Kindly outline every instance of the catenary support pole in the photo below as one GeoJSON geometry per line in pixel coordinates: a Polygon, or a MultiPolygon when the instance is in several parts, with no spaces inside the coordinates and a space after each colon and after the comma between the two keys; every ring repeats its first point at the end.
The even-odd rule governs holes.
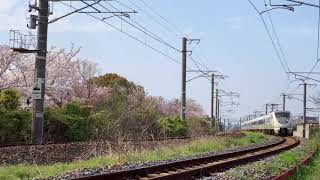
{"type": "Polygon", "coordinates": [[[214,79],[215,75],[213,73],[212,75],[212,82],[210,83],[212,83],[211,87],[212,85],[211,90],[211,117],[212,123],[211,121],[212,127],[212,128],[214,127],[216,123],[215,120],[216,122],[214,115],[214,87],[215,89],[214,85],[215,81],[214,83],[215,80],[214,79]]]}
{"type": "Polygon", "coordinates": [[[306,100],[307,94],[306,96],[307,92],[307,84],[305,81],[304,86],[304,92],[303,107],[303,136],[305,139],[306,135],[306,109],[307,111],[306,104],[306,100]]]}
{"type": "Polygon", "coordinates": [[[230,128],[230,121],[228,117],[227,122],[227,130],[231,129],[230,128]]]}
{"type": "Polygon", "coordinates": [[[216,123],[216,129],[219,130],[219,125],[220,127],[219,120],[219,113],[218,115],[219,111],[219,105],[218,107],[219,101],[219,92],[217,88],[216,91],[216,99],[215,97],[216,102],[215,100],[216,105],[215,109],[216,109],[215,113],[216,123]]]}
{"type": "Polygon", "coordinates": [[[283,98],[283,111],[287,110],[286,109],[286,97],[287,95],[286,94],[282,94],[283,98]]]}
{"type": "Polygon", "coordinates": [[[268,105],[267,103],[265,109],[266,107],[265,112],[266,116],[268,113],[268,105]]]}
{"type": "Polygon", "coordinates": [[[32,132],[32,144],[42,144],[43,125],[44,117],[43,111],[44,107],[45,87],[45,77],[46,65],[47,45],[48,23],[48,0],[39,0],[38,20],[37,39],[37,49],[35,65],[34,83],[39,85],[36,90],[40,90],[41,96],[33,97],[33,109],[32,132]]]}
{"type": "Polygon", "coordinates": [[[184,120],[185,120],[186,116],[186,70],[187,48],[187,38],[183,37],[185,38],[182,38],[182,84],[181,101],[181,119],[184,120]]]}

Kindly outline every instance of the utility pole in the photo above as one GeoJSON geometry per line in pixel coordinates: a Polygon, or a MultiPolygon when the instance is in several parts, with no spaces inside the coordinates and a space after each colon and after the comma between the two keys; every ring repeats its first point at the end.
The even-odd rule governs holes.
{"type": "Polygon", "coordinates": [[[217,88],[216,90],[216,99],[215,97],[216,101],[216,105],[215,110],[216,108],[215,115],[217,119],[218,117],[219,106],[218,108],[219,101],[219,92],[217,88]]]}
{"type": "Polygon", "coordinates": [[[199,77],[204,76],[202,75],[201,75],[197,77],[187,81],[186,77],[187,71],[187,53],[193,51],[188,51],[187,48],[187,42],[189,42],[189,44],[195,41],[198,43],[200,42],[200,39],[188,39],[185,37],[183,37],[182,40],[182,84],[181,101],[181,119],[184,120],[186,119],[186,83],[199,77]]]}
{"type": "Polygon", "coordinates": [[[281,95],[283,98],[283,111],[286,111],[286,100],[287,94],[283,94],[285,93],[281,94],[281,95]]]}
{"type": "Polygon", "coordinates": [[[48,24],[48,17],[49,13],[48,4],[48,0],[39,0],[38,18],[37,41],[37,49],[35,67],[35,72],[34,83],[40,85],[40,90],[41,96],[33,99],[33,109],[32,132],[32,144],[41,144],[42,142],[43,127],[44,115],[43,111],[44,107],[45,84],[46,59],[47,51],[47,46],[48,24]]]}
{"type": "MultiPolygon", "coordinates": [[[[212,78],[211,83],[212,83],[211,92],[211,115],[212,121],[218,121],[217,120],[217,100],[218,95],[216,95],[216,99],[214,96],[215,96],[214,89],[215,91],[215,79],[223,79],[228,76],[221,75],[217,75],[213,73],[211,75],[211,80],[212,78]],[[216,113],[214,118],[214,108],[215,110],[214,104],[214,100],[215,98],[216,100],[216,113]]],[[[217,124],[218,123],[214,122],[213,124],[217,124]]]]}
{"type": "Polygon", "coordinates": [[[230,121],[229,123],[229,117],[227,120],[227,130],[231,129],[230,128],[230,123],[229,125],[230,121]]]}
{"type": "Polygon", "coordinates": [[[265,108],[266,106],[265,113],[267,116],[268,112],[268,104],[266,104],[265,108]]]}
{"type": "Polygon", "coordinates": [[[211,89],[211,118],[212,122],[211,123],[212,127],[217,123],[214,121],[217,121],[213,118],[215,118],[214,115],[214,82],[215,84],[214,80],[215,82],[214,78],[215,76],[213,73],[211,76],[211,79],[212,77],[211,82],[212,83],[211,86],[212,86],[211,89]]]}
{"type": "Polygon", "coordinates": [[[219,131],[220,128],[218,127],[220,126],[219,122],[220,124],[219,119],[219,91],[220,90],[216,89],[216,113],[215,111],[216,115],[215,118],[216,116],[216,121],[217,121],[216,123],[219,131]]]}
{"type": "Polygon", "coordinates": [[[185,120],[186,116],[186,68],[187,50],[187,38],[183,37],[182,40],[182,85],[181,102],[181,119],[184,120],[185,120]]]}
{"type": "Polygon", "coordinates": [[[306,122],[307,124],[306,120],[307,116],[306,118],[307,114],[307,86],[317,86],[314,84],[307,84],[304,80],[304,83],[300,85],[303,85],[304,86],[303,101],[303,136],[305,139],[306,135],[306,122]]]}
{"type": "Polygon", "coordinates": [[[304,82],[304,92],[303,107],[303,138],[307,137],[306,136],[306,113],[307,109],[306,104],[306,100],[307,94],[306,96],[307,92],[307,84],[308,83],[304,82]]]}

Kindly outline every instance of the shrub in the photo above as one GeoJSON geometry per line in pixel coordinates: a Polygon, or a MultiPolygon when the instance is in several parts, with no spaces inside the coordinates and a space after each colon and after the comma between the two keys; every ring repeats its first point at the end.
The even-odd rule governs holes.
{"type": "Polygon", "coordinates": [[[10,144],[18,142],[27,142],[30,140],[31,132],[31,124],[32,114],[29,112],[17,110],[9,110],[11,111],[5,110],[0,108],[0,143],[5,144],[10,144]]]}
{"type": "Polygon", "coordinates": [[[21,96],[19,92],[13,89],[9,89],[7,90],[1,90],[0,93],[0,108],[3,108],[7,110],[17,110],[19,108],[20,104],[19,100],[21,96]]]}
{"type": "Polygon", "coordinates": [[[143,138],[148,139],[153,137],[157,135],[159,129],[157,125],[158,113],[150,106],[150,102],[145,98],[143,91],[137,91],[129,95],[126,94],[117,90],[114,90],[111,97],[107,98],[103,105],[99,106],[99,111],[92,114],[90,118],[91,118],[91,122],[95,123],[96,138],[109,139],[118,140],[122,138],[127,139],[132,139],[137,140],[143,138]]]}
{"type": "Polygon", "coordinates": [[[62,109],[46,109],[45,114],[45,136],[47,140],[52,141],[78,141],[85,140],[91,137],[92,131],[92,124],[89,123],[89,117],[91,112],[90,108],[87,107],[76,101],[73,101],[65,105],[62,109]]]}
{"type": "Polygon", "coordinates": [[[20,104],[19,99],[20,101],[20,93],[12,88],[7,90],[1,90],[0,93],[0,143],[5,144],[9,144],[19,142],[25,142],[30,139],[31,129],[31,122],[32,116],[30,112],[19,110],[20,104]]]}
{"type": "Polygon", "coordinates": [[[159,125],[163,128],[167,136],[183,136],[187,135],[188,127],[187,122],[182,120],[178,117],[168,117],[164,118],[160,118],[158,121],[159,125]]]}
{"type": "Polygon", "coordinates": [[[199,118],[194,117],[187,120],[187,121],[189,128],[189,132],[191,136],[197,136],[195,137],[207,135],[209,134],[213,134],[213,130],[210,129],[210,125],[209,124],[204,118],[198,117],[199,118]]]}

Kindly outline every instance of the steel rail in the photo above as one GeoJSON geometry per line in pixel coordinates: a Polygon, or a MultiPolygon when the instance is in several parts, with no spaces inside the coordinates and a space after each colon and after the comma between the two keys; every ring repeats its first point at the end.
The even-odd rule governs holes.
{"type": "Polygon", "coordinates": [[[290,137],[282,138],[276,142],[275,142],[257,147],[248,148],[246,149],[229,152],[219,153],[214,155],[198,158],[186,160],[176,161],[168,163],[163,164],[144,167],[140,168],[109,173],[84,177],[76,178],[76,180],[101,180],[110,179],[114,180],[133,179],[144,179],[142,180],[151,179],[194,179],[195,177],[199,177],[207,175],[214,172],[219,172],[224,171],[237,165],[243,164],[255,161],[268,156],[273,155],[296,146],[300,143],[298,139],[290,137]]]}

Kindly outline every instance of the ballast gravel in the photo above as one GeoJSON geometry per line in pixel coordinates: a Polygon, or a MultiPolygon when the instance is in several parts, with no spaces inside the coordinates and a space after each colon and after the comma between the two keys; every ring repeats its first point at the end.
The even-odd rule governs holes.
{"type": "MultiPolygon", "coordinates": [[[[251,164],[249,164],[247,164],[233,168],[230,169],[225,172],[218,173],[212,174],[211,173],[209,177],[204,177],[197,179],[200,180],[236,180],[240,179],[232,175],[233,174],[244,175],[254,180],[268,180],[272,179],[274,175],[271,169],[266,169],[262,170],[258,168],[259,163],[260,164],[264,165],[262,164],[274,163],[277,159],[277,155],[273,155],[262,159],[253,163],[251,163],[257,166],[250,166],[250,168],[246,167],[251,164]]],[[[305,145],[306,141],[302,139],[300,139],[300,145],[293,149],[300,148],[305,145]]],[[[291,167],[286,167],[289,168],[291,167]]]]}
{"type": "MultiPolygon", "coordinates": [[[[254,144],[246,146],[240,147],[235,147],[227,149],[221,152],[217,152],[207,153],[191,156],[185,157],[181,157],[173,159],[161,161],[138,163],[125,164],[117,166],[109,167],[105,167],[90,169],[84,169],[76,171],[63,174],[58,176],[46,178],[48,180],[72,179],[75,178],[90,176],[110,173],[141,168],[151,166],[164,164],[176,161],[187,160],[194,159],[202,157],[215,155],[227,152],[231,152],[237,150],[256,147],[260,146],[264,144],[268,144],[273,143],[279,141],[279,138],[271,136],[270,136],[268,141],[264,143],[260,144],[254,144]]],[[[207,177],[210,178],[216,178],[220,179],[226,178],[221,175],[222,174],[217,174],[217,176],[207,177]]]]}

